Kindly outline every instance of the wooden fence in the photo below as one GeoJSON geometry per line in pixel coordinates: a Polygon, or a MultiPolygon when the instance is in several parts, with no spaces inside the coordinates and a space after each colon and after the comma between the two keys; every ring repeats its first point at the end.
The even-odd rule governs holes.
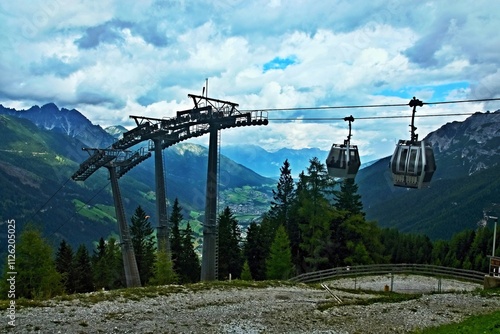
{"type": "Polygon", "coordinates": [[[372,275],[397,274],[408,274],[425,275],[451,278],[469,281],[477,283],[484,283],[485,273],[477,271],[460,269],[440,266],[420,264],[379,264],[377,265],[365,265],[341,267],[306,273],[297,276],[290,279],[291,281],[309,283],[320,282],[339,278],[372,275]]]}

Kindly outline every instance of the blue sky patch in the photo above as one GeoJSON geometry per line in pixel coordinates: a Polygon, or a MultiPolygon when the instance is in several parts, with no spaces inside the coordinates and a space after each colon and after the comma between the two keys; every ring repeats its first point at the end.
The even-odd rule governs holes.
{"type": "Polygon", "coordinates": [[[270,70],[277,69],[283,70],[284,69],[291,65],[295,64],[297,61],[296,57],[294,55],[284,58],[276,57],[263,65],[263,71],[264,73],[270,70]]]}
{"type": "Polygon", "coordinates": [[[433,92],[432,99],[434,101],[444,101],[451,92],[456,90],[465,89],[469,88],[470,85],[469,82],[463,81],[455,82],[439,85],[412,86],[403,87],[397,90],[385,89],[378,92],[379,95],[388,96],[394,96],[411,99],[418,91],[422,91],[424,90],[433,92]]]}

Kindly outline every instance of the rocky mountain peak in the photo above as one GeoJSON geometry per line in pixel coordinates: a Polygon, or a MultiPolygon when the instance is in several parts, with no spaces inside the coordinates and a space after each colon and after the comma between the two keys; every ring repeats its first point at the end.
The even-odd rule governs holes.
{"type": "Polygon", "coordinates": [[[435,153],[443,163],[466,167],[469,175],[499,163],[500,155],[500,109],[494,112],[475,113],[464,121],[448,123],[428,135],[425,140],[433,145],[435,153]]]}
{"type": "Polygon", "coordinates": [[[124,133],[128,131],[126,128],[121,125],[116,125],[107,127],[104,130],[116,139],[120,139],[124,133]]]}
{"type": "Polygon", "coordinates": [[[5,114],[20,118],[28,119],[38,127],[43,129],[56,131],[62,133],[79,140],[87,147],[108,147],[114,142],[114,138],[98,125],[94,125],[82,114],[78,110],[74,109],[69,110],[64,108],[59,109],[54,103],[48,103],[40,107],[36,105],[26,110],[19,110],[8,108],[0,105],[0,114],[5,114]]]}

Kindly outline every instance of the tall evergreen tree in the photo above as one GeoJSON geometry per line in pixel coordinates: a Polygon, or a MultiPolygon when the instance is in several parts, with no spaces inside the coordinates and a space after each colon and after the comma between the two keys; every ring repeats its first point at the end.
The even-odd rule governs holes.
{"type": "Polygon", "coordinates": [[[242,256],[240,242],[241,244],[241,232],[238,225],[238,221],[234,217],[229,207],[226,207],[222,213],[218,216],[218,248],[219,256],[218,269],[219,279],[225,279],[229,277],[229,273],[234,278],[240,277],[243,264],[243,260],[242,256]]]}
{"type": "Polygon", "coordinates": [[[125,272],[124,273],[123,259],[120,247],[115,238],[112,237],[108,239],[106,244],[105,259],[105,263],[109,266],[110,278],[109,285],[110,283],[109,289],[114,289],[119,288],[126,287],[125,272]]]}
{"type": "Polygon", "coordinates": [[[486,227],[480,227],[477,231],[474,239],[471,246],[469,254],[469,258],[472,265],[472,269],[479,271],[487,272],[489,268],[489,261],[486,255],[490,255],[492,251],[493,231],[486,227]]]}
{"type": "Polygon", "coordinates": [[[244,246],[244,256],[248,264],[251,276],[254,280],[264,280],[266,277],[266,269],[265,265],[266,253],[266,246],[261,236],[261,226],[255,222],[251,222],[247,230],[246,236],[246,240],[244,246]]]}
{"type": "Polygon", "coordinates": [[[92,266],[94,278],[94,283],[96,290],[100,289],[105,288],[109,289],[109,285],[108,283],[110,279],[108,276],[108,267],[105,262],[106,256],[106,245],[105,241],[102,236],[99,241],[92,257],[92,266]]]}
{"type": "Polygon", "coordinates": [[[170,234],[171,257],[172,261],[174,270],[179,274],[180,273],[179,262],[179,258],[182,254],[183,250],[183,242],[180,230],[180,225],[183,219],[182,211],[182,207],[180,206],[177,198],[175,198],[171,214],[169,218],[169,224],[171,228],[170,234]]]}
{"type": "Polygon", "coordinates": [[[326,197],[332,193],[332,183],[327,173],[325,165],[320,162],[317,158],[310,159],[310,165],[307,170],[308,174],[300,173],[297,196],[298,214],[300,221],[301,242],[300,247],[304,254],[304,260],[309,270],[317,270],[327,268],[329,260],[328,251],[331,246],[331,233],[330,224],[333,214],[333,208],[326,197]]]}
{"type": "Polygon", "coordinates": [[[200,281],[201,272],[201,268],[199,259],[195,251],[193,243],[192,230],[189,222],[188,222],[182,236],[182,252],[179,257],[179,274],[182,283],[192,283],[200,281]]]}
{"type": "Polygon", "coordinates": [[[449,250],[447,255],[445,259],[445,266],[448,266],[456,268],[462,268],[463,263],[466,259],[476,234],[474,230],[465,230],[460,232],[453,235],[449,243],[449,250]]]}
{"type": "Polygon", "coordinates": [[[75,289],[74,285],[75,277],[73,265],[73,259],[74,255],[71,246],[64,240],[62,240],[57,251],[56,256],[55,263],[56,269],[61,275],[63,285],[67,293],[74,293],[75,289]]]}
{"type": "Polygon", "coordinates": [[[363,206],[361,200],[361,196],[357,193],[358,187],[354,180],[355,179],[345,179],[340,185],[340,191],[337,191],[333,194],[336,200],[335,207],[339,210],[343,211],[344,210],[349,212],[354,215],[355,214],[360,214],[364,217],[363,206]]]}
{"type": "Polygon", "coordinates": [[[153,269],[153,276],[149,282],[154,285],[159,285],[174,284],[178,282],[178,276],[173,267],[173,263],[168,253],[164,250],[157,250],[156,257],[153,269]]]}
{"type": "Polygon", "coordinates": [[[431,264],[441,266],[445,266],[446,260],[446,255],[448,254],[449,250],[449,242],[444,240],[438,240],[433,243],[433,249],[431,255],[431,264]]]}
{"type": "Polygon", "coordinates": [[[290,163],[286,159],[280,169],[280,177],[276,186],[276,190],[272,189],[273,195],[273,201],[271,201],[271,207],[269,213],[269,217],[277,222],[276,229],[279,225],[283,225],[289,230],[289,221],[291,212],[291,208],[295,199],[294,182],[291,174],[290,163]]]}
{"type": "Polygon", "coordinates": [[[130,232],[140,278],[143,285],[147,284],[153,273],[153,267],[155,259],[155,250],[154,231],[146,213],[139,205],[131,219],[130,232]]]}
{"type": "Polygon", "coordinates": [[[115,243],[115,239],[111,239],[107,242],[101,237],[92,257],[92,263],[94,283],[96,290],[103,288],[107,290],[120,287],[121,272],[123,271],[122,260],[121,254],[117,251],[117,247],[115,243]]]}
{"type": "Polygon", "coordinates": [[[299,221],[297,218],[297,207],[296,203],[297,199],[294,180],[291,174],[290,163],[286,159],[280,169],[280,176],[275,190],[273,190],[273,199],[270,210],[262,222],[263,232],[270,231],[266,245],[270,245],[275,236],[276,230],[280,225],[284,226],[290,240],[294,263],[298,268],[300,265],[300,236],[299,221]]]}
{"type": "MultiPolygon", "coordinates": [[[[63,286],[61,282],[61,276],[56,269],[54,259],[52,258],[53,250],[49,244],[44,240],[39,230],[29,224],[24,229],[19,236],[16,246],[16,256],[15,269],[17,273],[16,278],[15,298],[26,298],[30,299],[39,298],[49,298],[61,293],[63,290],[63,286]]],[[[7,278],[10,278],[7,273],[11,271],[7,263],[4,272],[4,276],[0,283],[1,296],[7,296],[10,287],[7,278]]]]}
{"type": "Polygon", "coordinates": [[[82,244],[78,248],[74,258],[74,265],[73,263],[75,274],[75,292],[79,293],[88,292],[94,291],[93,276],[92,271],[91,260],[86,246],[82,244]]]}
{"type": "Polygon", "coordinates": [[[341,221],[332,225],[336,227],[332,235],[332,239],[335,245],[334,252],[338,254],[338,262],[331,262],[334,266],[353,265],[358,265],[380,263],[384,263],[383,246],[381,243],[380,230],[375,222],[366,221],[361,214],[352,215],[346,211],[341,211],[336,214],[336,219],[341,221]]]}
{"type": "Polygon", "coordinates": [[[284,226],[280,226],[277,231],[276,236],[271,246],[269,257],[266,261],[266,273],[267,279],[284,280],[289,279],[293,272],[293,268],[291,251],[290,244],[287,233],[286,232],[284,226]]]}
{"type": "Polygon", "coordinates": [[[248,261],[245,261],[243,265],[241,276],[241,280],[250,281],[253,279],[251,273],[249,266],[248,261]]]}

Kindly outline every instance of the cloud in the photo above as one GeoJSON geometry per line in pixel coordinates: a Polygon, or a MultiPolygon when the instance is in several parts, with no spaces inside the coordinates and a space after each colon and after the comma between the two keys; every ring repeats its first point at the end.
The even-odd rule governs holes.
{"type": "Polygon", "coordinates": [[[41,76],[49,73],[61,78],[66,78],[80,69],[82,65],[76,62],[72,62],[68,59],[60,58],[54,55],[48,57],[44,57],[38,61],[30,64],[30,72],[34,75],[41,76]]]}
{"type": "Polygon", "coordinates": [[[121,31],[126,28],[130,28],[131,24],[117,20],[112,20],[96,26],[86,28],[83,36],[75,40],[75,44],[80,48],[85,49],[96,48],[100,43],[116,44],[123,43],[124,39],[121,31]]]}
{"type": "MultiPolygon", "coordinates": [[[[6,106],[40,104],[55,102],[59,107],[76,108],[95,123],[105,126],[120,123],[131,126],[128,114],[161,117],[192,107],[187,93],[201,94],[206,77],[209,81],[208,92],[211,97],[236,102],[241,110],[252,109],[406,103],[414,96],[426,102],[439,100],[498,97],[500,89],[499,57],[500,41],[496,36],[500,21],[492,2],[465,0],[445,8],[438,0],[419,3],[395,0],[302,2],[222,0],[202,2],[162,0],[128,1],[41,0],[31,1],[29,7],[21,2],[4,2],[0,4],[0,72],[0,102],[6,106]]],[[[387,154],[383,140],[390,142],[408,136],[408,119],[380,120],[360,119],[371,116],[409,115],[409,108],[394,108],[269,111],[269,118],[296,118],[296,121],[272,121],[268,127],[251,127],[223,134],[235,142],[245,142],[246,135],[267,148],[294,147],[320,147],[326,150],[338,137],[341,143],[345,136],[344,121],[314,121],[307,118],[341,119],[350,114],[359,119],[353,125],[354,137],[367,155],[387,154]]],[[[499,108],[495,103],[481,104],[471,105],[424,106],[420,112],[462,112],[499,108]]],[[[419,136],[459,117],[419,119],[419,136]]]]}

